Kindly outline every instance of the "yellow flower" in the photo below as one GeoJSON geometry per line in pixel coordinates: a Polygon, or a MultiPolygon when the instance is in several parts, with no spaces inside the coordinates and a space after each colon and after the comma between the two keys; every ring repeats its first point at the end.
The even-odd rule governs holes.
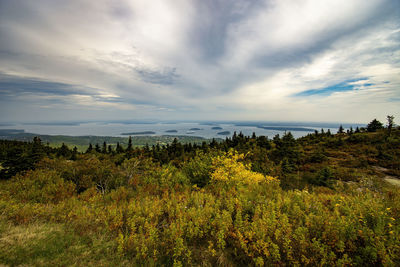
{"type": "Polygon", "coordinates": [[[246,165],[239,161],[245,158],[243,154],[238,154],[230,151],[227,155],[223,156],[218,156],[213,159],[213,163],[215,170],[211,175],[211,180],[215,181],[226,182],[233,182],[239,184],[256,184],[262,181],[273,181],[277,179],[269,176],[265,176],[261,174],[250,170],[251,166],[250,165],[246,165]]]}

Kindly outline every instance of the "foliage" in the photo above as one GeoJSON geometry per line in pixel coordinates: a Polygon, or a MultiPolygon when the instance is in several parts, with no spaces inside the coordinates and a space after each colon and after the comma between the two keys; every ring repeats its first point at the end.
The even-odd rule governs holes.
{"type": "Polygon", "coordinates": [[[217,156],[213,159],[212,163],[214,171],[211,175],[211,181],[214,183],[222,183],[226,184],[231,187],[231,186],[259,184],[259,183],[267,181],[274,181],[275,179],[269,176],[266,177],[262,174],[251,171],[251,164],[245,164],[241,162],[245,156],[244,154],[238,154],[231,151],[226,154],[221,156],[217,156]]]}
{"type": "Polygon", "coordinates": [[[370,132],[376,132],[376,131],[384,128],[382,123],[376,119],[372,120],[367,126],[367,131],[370,132]]]}
{"type": "Polygon", "coordinates": [[[175,139],[170,145],[116,150],[102,149],[79,153],[66,147],[54,149],[44,145],[37,139],[33,142],[1,141],[0,162],[7,172],[14,171],[13,177],[0,181],[0,264],[15,266],[116,265],[127,266],[148,265],[261,266],[284,265],[335,266],[339,265],[372,266],[400,266],[400,188],[385,183],[382,177],[400,174],[400,132],[394,128],[389,136],[386,131],[332,134],[322,131],[295,140],[289,133],[269,139],[265,137],[247,137],[240,133],[221,142],[194,144],[182,144],[175,139]]]}

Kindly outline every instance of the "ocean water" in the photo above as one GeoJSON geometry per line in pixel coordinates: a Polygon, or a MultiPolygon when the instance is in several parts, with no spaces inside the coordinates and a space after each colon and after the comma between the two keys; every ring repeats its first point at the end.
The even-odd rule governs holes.
{"type": "MultiPolygon", "coordinates": [[[[328,128],[333,133],[337,132],[339,125],[335,124],[321,123],[285,123],[281,122],[269,123],[258,123],[213,122],[209,123],[193,122],[166,122],[144,123],[87,122],[89,123],[73,123],[69,124],[55,123],[35,124],[31,123],[27,124],[17,124],[5,126],[0,126],[0,129],[21,129],[30,133],[54,135],[62,135],[81,136],[85,135],[108,136],[123,136],[122,133],[140,132],[149,131],[155,132],[155,134],[146,134],[149,135],[175,135],[198,136],[206,138],[223,138],[232,136],[235,130],[237,133],[241,132],[245,135],[251,136],[254,131],[257,136],[263,135],[271,138],[277,134],[283,135],[286,127],[296,138],[306,135],[322,128],[326,131],[328,128]],[[280,127],[277,129],[264,129],[259,127],[280,127]],[[226,131],[231,133],[227,135],[221,135],[217,133],[226,131]],[[211,129],[218,126],[223,129],[211,129]],[[176,132],[167,132],[165,131],[176,130],[176,132]],[[200,130],[190,130],[197,127],[200,130]]],[[[346,129],[350,125],[344,125],[346,129]]],[[[354,123],[353,128],[357,127],[354,123]]]]}

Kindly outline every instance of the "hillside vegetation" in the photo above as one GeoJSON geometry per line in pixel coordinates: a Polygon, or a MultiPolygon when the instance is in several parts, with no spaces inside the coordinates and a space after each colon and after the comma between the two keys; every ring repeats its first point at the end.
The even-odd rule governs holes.
{"type": "Polygon", "coordinates": [[[134,266],[138,265],[260,266],[283,265],[332,266],[400,266],[400,188],[385,181],[400,177],[400,129],[377,128],[333,134],[321,131],[296,140],[290,133],[270,139],[262,136],[247,137],[237,133],[223,141],[198,144],[182,144],[176,140],[170,145],[162,146],[158,145],[139,148],[130,145],[113,149],[106,146],[88,149],[86,153],[80,153],[65,146],[54,148],[42,145],[38,137],[32,142],[0,141],[1,154],[0,209],[0,263],[12,266],[22,265],[35,266],[134,266]]]}

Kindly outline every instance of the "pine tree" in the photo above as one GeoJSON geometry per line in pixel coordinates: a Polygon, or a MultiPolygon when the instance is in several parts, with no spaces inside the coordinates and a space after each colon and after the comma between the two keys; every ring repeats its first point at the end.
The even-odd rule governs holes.
{"type": "Polygon", "coordinates": [[[344,129],[342,125],[341,124],[338,130],[338,134],[343,134],[344,133],[344,129]]]}
{"type": "Polygon", "coordinates": [[[43,148],[40,137],[34,137],[33,140],[31,156],[32,159],[35,163],[39,161],[45,154],[44,148],[43,148]]]}
{"type": "Polygon", "coordinates": [[[103,143],[102,151],[100,151],[104,154],[108,153],[107,152],[107,145],[105,140],[103,143]]]}
{"type": "Polygon", "coordinates": [[[367,131],[370,132],[375,132],[380,129],[383,129],[383,124],[381,122],[376,119],[372,120],[367,126],[367,131]]]}
{"type": "Polygon", "coordinates": [[[132,144],[132,140],[131,136],[129,136],[128,143],[127,151],[132,151],[132,147],[133,149],[132,144]]]}
{"type": "Polygon", "coordinates": [[[119,154],[124,152],[123,148],[122,147],[119,142],[117,142],[116,149],[116,153],[118,153],[119,154]]]}
{"type": "Polygon", "coordinates": [[[99,153],[101,153],[101,151],[100,147],[98,143],[96,143],[95,147],[95,151],[99,153]]]}
{"type": "Polygon", "coordinates": [[[68,158],[70,156],[71,152],[68,147],[69,146],[66,146],[63,142],[62,145],[58,150],[57,152],[57,156],[62,156],[68,158]]]}
{"type": "Polygon", "coordinates": [[[392,115],[388,115],[387,118],[388,124],[387,129],[388,127],[388,134],[390,137],[392,129],[394,122],[394,116],[392,115]]]}
{"type": "Polygon", "coordinates": [[[87,148],[86,153],[91,153],[93,151],[93,147],[91,143],[90,142],[88,149],[87,148]]]}
{"type": "Polygon", "coordinates": [[[78,151],[76,146],[74,146],[71,157],[71,160],[76,160],[77,158],[78,151]]]}

